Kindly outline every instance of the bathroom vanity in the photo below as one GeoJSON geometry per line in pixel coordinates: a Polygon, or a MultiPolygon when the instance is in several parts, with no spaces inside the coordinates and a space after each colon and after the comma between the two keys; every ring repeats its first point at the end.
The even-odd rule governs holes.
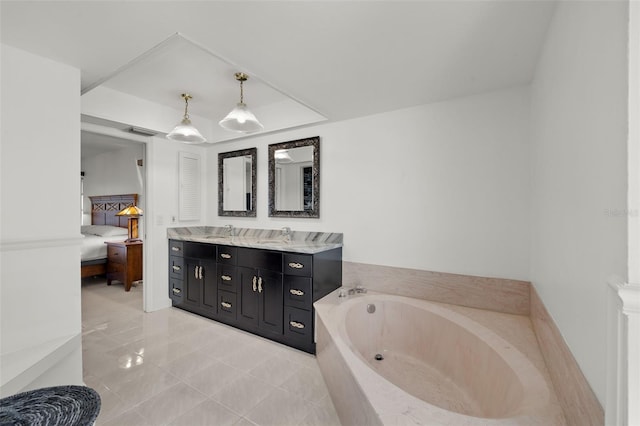
{"type": "Polygon", "coordinates": [[[169,243],[169,295],[174,306],[270,339],[310,353],[315,353],[313,303],[340,286],[342,278],[342,234],[304,233],[291,233],[291,239],[283,240],[279,235],[279,231],[259,230],[238,230],[239,236],[225,236],[223,228],[203,227],[172,228],[168,231],[169,243]]]}

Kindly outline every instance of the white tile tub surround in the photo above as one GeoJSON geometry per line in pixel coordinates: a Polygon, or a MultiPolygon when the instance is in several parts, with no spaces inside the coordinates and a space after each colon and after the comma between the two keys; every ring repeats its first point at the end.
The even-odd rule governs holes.
{"type": "Polygon", "coordinates": [[[369,289],[381,292],[445,303],[521,315],[530,315],[530,283],[525,281],[497,278],[473,276],[396,267],[350,262],[344,261],[343,266],[343,286],[352,287],[359,285],[369,289]]]}
{"type": "MultiPolygon", "coordinates": [[[[318,360],[339,416],[344,424],[359,424],[500,425],[565,424],[564,417],[545,367],[530,324],[520,316],[435,303],[422,300],[370,292],[366,295],[341,298],[334,292],[315,304],[317,315],[318,360]],[[461,388],[449,401],[440,399],[436,405],[418,398],[408,392],[419,393],[412,383],[420,371],[425,372],[429,367],[444,373],[461,388]],[[392,362],[399,353],[418,366],[414,374],[391,374],[388,380],[376,373],[369,363],[378,363],[371,358],[380,351],[392,362]],[[495,322],[494,316],[500,316],[502,324],[511,321],[511,327],[496,332],[483,325],[495,322]],[[466,395],[476,404],[459,405],[461,395],[466,395]],[[376,304],[376,313],[368,314],[365,307],[369,303],[376,304]],[[532,338],[518,339],[522,333],[532,338]],[[514,336],[514,342],[504,337],[514,336]],[[484,317],[480,322],[472,319],[484,317]]],[[[434,389],[433,397],[442,394],[442,389],[434,389]]]]}

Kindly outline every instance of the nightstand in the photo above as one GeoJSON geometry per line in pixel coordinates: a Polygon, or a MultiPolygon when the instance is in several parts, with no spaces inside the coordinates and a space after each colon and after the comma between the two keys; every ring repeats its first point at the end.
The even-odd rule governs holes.
{"type": "Polygon", "coordinates": [[[125,291],[130,291],[133,282],[142,280],[142,251],[143,245],[142,241],[129,243],[123,242],[106,242],[108,255],[107,270],[107,283],[109,286],[114,279],[123,283],[125,287],[125,291]]]}

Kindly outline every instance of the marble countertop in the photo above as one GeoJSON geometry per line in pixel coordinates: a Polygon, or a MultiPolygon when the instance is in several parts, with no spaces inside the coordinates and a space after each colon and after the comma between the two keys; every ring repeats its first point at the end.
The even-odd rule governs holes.
{"type": "Polygon", "coordinates": [[[232,246],[254,248],[278,251],[313,254],[337,248],[342,247],[343,233],[332,233],[297,231],[291,231],[289,239],[284,238],[281,230],[276,230],[245,228],[233,228],[233,236],[226,235],[227,230],[223,227],[196,227],[167,228],[167,235],[168,239],[232,246]]]}

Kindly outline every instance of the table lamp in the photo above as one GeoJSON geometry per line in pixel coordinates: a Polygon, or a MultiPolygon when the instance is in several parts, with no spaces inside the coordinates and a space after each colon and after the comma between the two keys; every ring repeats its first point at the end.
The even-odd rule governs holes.
{"type": "Polygon", "coordinates": [[[124,216],[128,217],[128,239],[124,241],[127,243],[143,241],[138,237],[138,222],[139,218],[143,213],[142,209],[134,205],[130,205],[116,214],[116,216],[124,216]]]}

